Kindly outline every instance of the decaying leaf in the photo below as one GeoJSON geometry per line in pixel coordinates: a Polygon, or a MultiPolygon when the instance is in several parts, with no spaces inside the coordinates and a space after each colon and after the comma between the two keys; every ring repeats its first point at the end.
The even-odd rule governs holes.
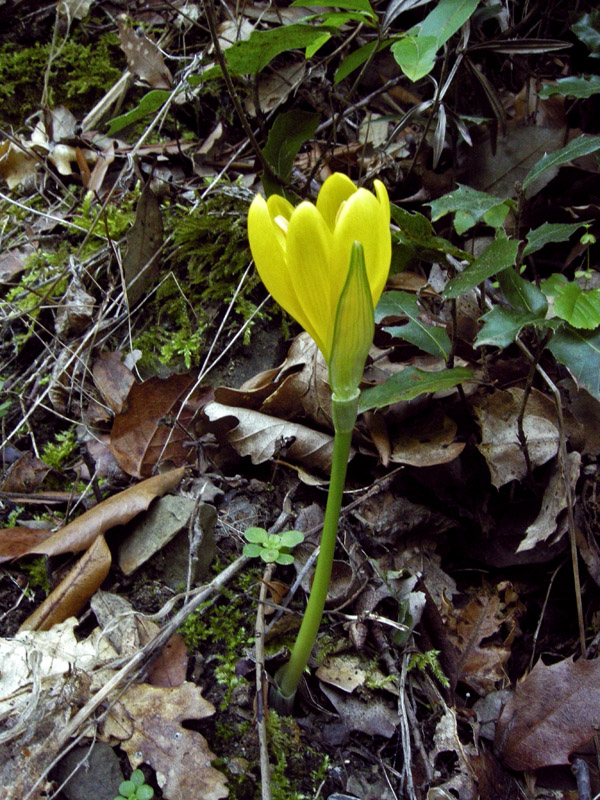
{"type": "Polygon", "coordinates": [[[93,0],[59,0],[57,6],[57,10],[60,15],[67,17],[68,20],[77,19],[81,20],[85,18],[89,12],[93,0]]]}
{"type": "Polygon", "coordinates": [[[113,527],[124,524],[149,506],[151,501],[177,486],[184,474],[184,467],[149,478],[111,497],[95,506],[70,523],[47,538],[42,544],[30,549],[28,554],[38,554],[55,555],[67,552],[77,552],[88,548],[97,537],[113,527]]]}
{"type": "Polygon", "coordinates": [[[122,352],[104,352],[95,361],[92,368],[93,382],[104,400],[114,413],[118,414],[124,411],[128,394],[136,381],[132,371],[122,363],[122,352]]]}
{"type": "Polygon", "coordinates": [[[285,455],[286,459],[299,462],[308,469],[316,469],[327,472],[330,470],[333,450],[333,437],[296,423],[290,422],[255,411],[227,406],[212,401],[204,409],[207,417],[213,422],[230,417],[237,419],[237,424],[227,434],[228,440],[240,455],[251,457],[252,463],[259,464],[278,455],[285,455]]]}
{"type": "Polygon", "coordinates": [[[116,460],[124,471],[135,477],[148,477],[157,464],[168,461],[176,465],[187,464],[195,455],[193,436],[185,433],[198,410],[211,396],[211,390],[199,387],[188,399],[187,396],[196,382],[190,374],[178,374],[165,379],[153,378],[141,383],[133,384],[127,398],[125,411],[115,416],[111,432],[110,448],[116,460]],[[181,409],[181,403],[187,398],[185,408],[181,409]]]}
{"type": "Polygon", "coordinates": [[[64,340],[71,336],[78,335],[91,323],[95,305],[95,298],[85,290],[82,281],[76,276],[71,281],[57,311],[55,319],[55,330],[58,336],[64,340]]]}
{"type": "Polygon", "coordinates": [[[462,800],[476,800],[480,797],[472,768],[470,764],[471,758],[476,755],[475,745],[463,743],[459,735],[457,724],[456,711],[451,708],[447,708],[435,729],[433,750],[428,755],[433,764],[439,755],[451,753],[456,760],[456,767],[452,777],[434,790],[436,798],[451,798],[457,796],[462,800]]]}
{"type": "Polygon", "coordinates": [[[595,737],[600,716],[600,701],[597,690],[600,680],[600,659],[574,661],[570,658],[549,666],[538,661],[529,675],[521,681],[504,707],[497,726],[495,746],[505,766],[516,771],[530,771],[550,766],[568,764],[570,755],[595,737]]]}
{"type": "Polygon", "coordinates": [[[580,474],[581,462],[581,456],[577,451],[567,454],[568,470],[568,475],[564,477],[558,464],[557,464],[545,490],[540,511],[535,521],[527,528],[525,537],[516,550],[520,552],[531,549],[538,544],[546,541],[552,537],[552,544],[559,540],[569,527],[566,518],[557,526],[558,515],[567,507],[565,477],[570,485],[570,491],[574,492],[580,474]]]}
{"type": "Polygon", "coordinates": [[[444,616],[449,638],[456,647],[459,654],[458,664],[459,678],[482,695],[492,691],[496,688],[496,683],[506,677],[504,668],[511,653],[511,645],[515,635],[518,631],[518,619],[524,609],[513,586],[508,582],[504,582],[495,587],[486,586],[472,594],[466,606],[462,608],[448,607],[444,616]]]}
{"type": "Polygon", "coordinates": [[[100,586],[108,574],[112,561],[111,554],[103,535],[99,535],[95,540],[84,555],[37,609],[20,626],[20,631],[31,630],[37,630],[44,631],[78,613],[100,586]]]}
{"type": "MultiPolygon", "coordinates": [[[[34,246],[30,243],[18,248],[14,248],[6,251],[0,255],[0,282],[9,281],[17,274],[27,268],[27,261],[29,257],[34,251],[34,246]]],[[[0,144],[0,152],[2,147],[0,144]]]]}
{"type": "Polygon", "coordinates": [[[71,617],[56,625],[50,631],[20,631],[10,638],[0,638],[0,658],[3,668],[0,674],[0,713],[3,717],[24,705],[27,700],[20,695],[16,697],[20,689],[28,686],[32,689],[32,677],[40,681],[52,677],[71,672],[74,667],[82,671],[90,671],[102,663],[114,659],[117,653],[103,636],[101,630],[97,628],[85,639],[78,639],[75,635],[75,628],[79,623],[75,617],[71,617]]]}
{"type": "Polygon", "coordinates": [[[0,144],[0,177],[4,179],[10,189],[25,182],[36,174],[40,161],[33,156],[25,145],[20,146],[15,144],[11,141],[6,140],[0,144]]]}
{"type": "Polygon", "coordinates": [[[165,798],[169,800],[188,800],[195,797],[205,800],[218,800],[228,795],[224,776],[210,765],[215,758],[201,733],[182,727],[184,720],[199,720],[214,714],[214,707],[202,697],[201,688],[188,682],[176,687],[163,688],[140,684],[129,688],[114,707],[105,724],[105,734],[119,739],[121,748],[127,753],[133,769],[145,761],[155,769],[157,780],[165,798]]]}
{"type": "Polygon", "coordinates": [[[220,387],[215,390],[215,400],[223,405],[238,406],[286,419],[307,420],[327,428],[331,428],[331,391],[328,381],[328,370],[326,362],[312,339],[307,333],[303,332],[294,339],[284,362],[276,368],[263,372],[247,381],[238,389],[220,387]]]}
{"type": "Polygon", "coordinates": [[[128,69],[155,89],[172,89],[172,75],[166,66],[161,52],[155,43],[145,35],[137,36],[134,30],[124,22],[120,20],[118,33],[121,47],[127,59],[128,69]]]}
{"type": "MultiPolygon", "coordinates": [[[[119,655],[134,655],[159,632],[159,626],[144,615],[134,610],[132,605],[124,598],[116,594],[99,590],[91,598],[91,607],[105,636],[119,655]]],[[[187,649],[180,634],[174,634],[148,668],[148,682],[155,686],[174,686],[182,684],[186,677],[188,658],[187,649]]]]}
{"type": "Polygon", "coordinates": [[[387,690],[394,694],[398,694],[393,682],[386,682],[384,674],[377,669],[373,665],[366,657],[357,653],[346,652],[330,656],[318,667],[315,674],[323,682],[347,693],[352,693],[356,688],[366,686],[370,682],[380,684],[387,690]]]}
{"type": "MultiPolygon", "coordinates": [[[[526,460],[519,442],[517,422],[523,396],[523,389],[514,387],[506,391],[496,391],[475,403],[475,411],[481,430],[482,441],[478,446],[490,469],[492,483],[497,489],[512,480],[519,480],[526,476],[527,470],[526,460]]],[[[533,390],[527,404],[523,424],[530,459],[533,468],[542,465],[555,456],[558,450],[559,432],[554,422],[555,412],[551,401],[539,392],[533,390]]]]}
{"type": "Polygon", "coordinates": [[[11,465],[1,486],[2,490],[6,492],[25,494],[31,493],[40,487],[46,477],[52,468],[31,453],[27,451],[11,465]]]}
{"type": "Polygon", "coordinates": [[[465,442],[454,442],[457,429],[456,423],[444,414],[441,408],[436,408],[434,412],[412,420],[397,434],[393,437],[390,461],[397,463],[402,463],[422,467],[448,463],[458,457],[465,447],[465,442]]]}
{"type": "Polygon", "coordinates": [[[135,221],[127,236],[127,249],[123,258],[123,271],[126,284],[127,298],[130,305],[136,304],[152,285],[159,271],[158,255],[163,239],[163,222],[159,202],[151,188],[151,181],[147,181],[138,200],[135,221]]]}
{"type": "Polygon", "coordinates": [[[334,706],[348,730],[356,730],[368,735],[389,738],[393,736],[400,721],[398,713],[390,707],[387,701],[380,697],[371,694],[367,700],[340,691],[321,683],[321,689],[334,706]]]}

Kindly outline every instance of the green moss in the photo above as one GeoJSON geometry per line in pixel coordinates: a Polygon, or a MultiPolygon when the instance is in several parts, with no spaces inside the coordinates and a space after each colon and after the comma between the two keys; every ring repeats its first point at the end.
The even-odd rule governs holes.
{"type": "Polygon", "coordinates": [[[250,647],[253,642],[252,630],[254,621],[248,617],[246,606],[247,601],[243,593],[224,589],[224,605],[220,601],[203,613],[201,609],[190,615],[179,631],[189,649],[204,651],[209,647],[216,663],[214,672],[217,683],[224,688],[224,696],[220,708],[227,708],[234,688],[244,679],[235,675],[236,665],[245,647],[250,647]]]}
{"type": "Polygon", "coordinates": [[[56,470],[60,470],[63,464],[73,453],[77,446],[77,443],[74,430],[70,429],[56,433],[54,438],[54,442],[50,442],[45,445],[41,454],[41,459],[49,466],[56,470]]]}
{"type": "Polygon", "coordinates": [[[423,671],[429,669],[442,686],[447,687],[450,685],[448,680],[441,667],[438,658],[440,651],[432,649],[423,653],[413,653],[410,658],[408,666],[409,671],[414,668],[423,671]]]}
{"type": "Polygon", "coordinates": [[[271,787],[273,800],[308,800],[314,796],[327,771],[328,759],[300,739],[300,731],[295,721],[289,717],[280,717],[275,711],[270,710],[267,721],[270,762],[272,766],[271,787]]]}
{"type": "MultiPolygon", "coordinates": [[[[249,198],[241,187],[226,184],[191,210],[175,204],[164,212],[166,234],[171,237],[172,245],[166,254],[165,265],[171,268],[169,276],[161,283],[152,301],[155,324],[138,335],[132,344],[143,353],[140,365],[143,369],[153,371],[160,364],[168,364],[173,368],[198,366],[206,353],[226,309],[233,300],[233,307],[225,333],[236,331],[255,314],[258,302],[265,296],[256,271],[251,271],[239,293],[234,297],[239,282],[250,261],[246,225],[249,198]]],[[[253,322],[245,329],[244,344],[249,343],[253,322]]],[[[267,312],[260,312],[253,320],[268,318],[267,312]]]]}
{"type": "Polygon", "coordinates": [[[19,568],[27,575],[30,588],[41,588],[47,596],[50,592],[50,583],[46,567],[46,559],[43,555],[28,562],[19,562],[19,568]]]}
{"type": "MultiPolygon", "coordinates": [[[[108,235],[111,240],[117,241],[123,238],[131,228],[135,220],[136,206],[141,190],[139,182],[134,189],[123,196],[113,200],[103,208],[101,217],[97,219],[100,207],[91,192],[86,193],[78,213],[73,218],[73,222],[86,230],[93,228],[99,234],[103,236],[108,235]]],[[[103,239],[90,237],[79,257],[83,259],[92,255],[105,244],[103,239]]]]}
{"type": "MultiPolygon", "coordinates": [[[[83,34],[79,28],[75,35],[57,47],[50,71],[48,102],[51,108],[59,104],[66,104],[73,113],[86,113],[103,97],[107,90],[120,76],[125,63],[116,34],[107,32],[90,43],[82,42],[83,34]]],[[[0,46],[0,100],[2,108],[1,116],[4,124],[21,125],[28,116],[39,109],[44,77],[51,52],[51,45],[37,43],[32,47],[24,48],[13,43],[0,46]]]]}

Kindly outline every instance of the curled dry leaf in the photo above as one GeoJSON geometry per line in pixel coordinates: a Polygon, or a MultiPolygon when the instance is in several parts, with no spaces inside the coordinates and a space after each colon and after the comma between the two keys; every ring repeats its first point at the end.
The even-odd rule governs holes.
{"type": "Polygon", "coordinates": [[[111,554],[104,538],[101,534],[96,539],[85,554],[38,608],[35,612],[26,619],[20,627],[20,631],[31,630],[44,631],[78,613],[100,586],[108,574],[111,564],[111,554]]]}
{"type": "Polygon", "coordinates": [[[314,342],[308,334],[303,332],[294,339],[284,362],[276,368],[260,373],[244,383],[238,390],[222,387],[215,390],[215,401],[230,406],[237,406],[258,411],[285,419],[306,419],[324,427],[331,427],[331,392],[328,381],[328,370],[325,360],[314,342]]]}
{"type": "Polygon", "coordinates": [[[517,687],[502,711],[496,730],[495,747],[505,766],[516,771],[530,771],[549,766],[568,764],[570,755],[580,749],[597,735],[597,726],[600,715],[600,700],[597,689],[600,682],[600,659],[574,661],[568,659],[550,666],[538,661],[531,672],[517,687]]]}
{"type": "Polygon", "coordinates": [[[212,401],[204,409],[207,416],[213,422],[233,416],[239,423],[228,432],[228,441],[241,456],[250,456],[253,464],[259,464],[279,455],[285,455],[286,459],[300,463],[308,469],[330,471],[333,448],[333,437],[299,424],[290,422],[255,411],[227,406],[212,401]]]}
{"type": "Polygon", "coordinates": [[[525,537],[518,547],[517,552],[529,550],[552,537],[551,545],[557,542],[568,529],[568,523],[565,518],[557,528],[557,518],[561,511],[567,507],[566,478],[570,486],[570,491],[574,493],[581,469],[581,455],[577,452],[572,452],[567,455],[567,467],[568,475],[563,475],[559,465],[557,464],[545,490],[540,511],[535,521],[527,528],[525,537]]]}
{"type": "Polygon", "coordinates": [[[47,538],[42,544],[30,549],[27,554],[37,554],[56,555],[67,552],[77,552],[88,548],[97,537],[113,527],[124,524],[142,511],[146,510],[152,501],[177,486],[184,474],[184,467],[147,479],[111,497],[89,510],[73,521],[47,538]]]}
{"type": "Polygon", "coordinates": [[[170,461],[176,465],[188,463],[195,455],[193,435],[185,434],[198,410],[212,396],[209,389],[200,387],[194,391],[182,409],[182,404],[196,382],[191,375],[173,375],[166,379],[153,378],[133,385],[127,397],[127,408],[123,413],[115,416],[111,432],[110,449],[119,465],[127,473],[135,477],[148,477],[159,462],[170,461]],[[171,419],[179,424],[168,424],[171,419]]]}

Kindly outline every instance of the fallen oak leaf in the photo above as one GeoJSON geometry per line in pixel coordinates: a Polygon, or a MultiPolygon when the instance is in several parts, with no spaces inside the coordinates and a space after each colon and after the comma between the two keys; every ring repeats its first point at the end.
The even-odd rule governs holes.
{"type": "Polygon", "coordinates": [[[199,732],[182,727],[182,723],[189,719],[202,719],[214,714],[214,706],[203,698],[200,687],[186,681],[178,687],[165,688],[141,684],[129,687],[112,709],[104,727],[104,734],[119,739],[121,748],[126,752],[133,768],[144,762],[150,764],[155,770],[158,783],[162,790],[163,796],[169,800],[188,800],[195,797],[204,800],[217,800],[228,796],[225,777],[210,765],[215,757],[203,736],[199,732]]]}
{"type": "Polygon", "coordinates": [[[569,756],[595,737],[600,710],[596,689],[600,680],[600,659],[574,661],[570,658],[549,666],[538,661],[528,676],[519,684],[503,708],[496,730],[495,748],[505,766],[516,771],[531,771],[544,767],[569,764],[569,756]]]}
{"type": "Polygon", "coordinates": [[[141,512],[147,509],[152,501],[177,486],[184,474],[185,468],[181,467],[163,474],[149,478],[109,498],[85,512],[75,520],[53,534],[43,542],[28,550],[26,554],[43,554],[51,556],[69,552],[76,552],[87,549],[97,537],[113,527],[124,524],[141,512]]]}
{"type": "Polygon", "coordinates": [[[36,610],[20,626],[19,631],[46,631],[69,618],[75,616],[85,605],[107,576],[112,562],[111,554],[103,535],[99,535],[84,555],[36,610]]]}

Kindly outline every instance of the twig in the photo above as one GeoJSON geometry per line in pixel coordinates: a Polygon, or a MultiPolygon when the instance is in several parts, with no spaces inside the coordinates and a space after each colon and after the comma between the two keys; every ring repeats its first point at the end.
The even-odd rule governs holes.
{"type": "Polygon", "coordinates": [[[268,686],[265,675],[264,656],[265,658],[264,647],[265,623],[264,602],[266,598],[268,585],[272,576],[273,566],[269,565],[265,570],[260,590],[255,630],[256,682],[256,720],[259,744],[261,783],[261,800],[271,800],[271,793],[270,770],[266,722],[266,702],[268,694],[268,686]]]}
{"type": "Polygon", "coordinates": [[[571,769],[576,778],[577,788],[577,795],[579,800],[591,800],[592,797],[590,775],[589,767],[585,760],[579,758],[575,758],[572,765],[571,769]]]}

